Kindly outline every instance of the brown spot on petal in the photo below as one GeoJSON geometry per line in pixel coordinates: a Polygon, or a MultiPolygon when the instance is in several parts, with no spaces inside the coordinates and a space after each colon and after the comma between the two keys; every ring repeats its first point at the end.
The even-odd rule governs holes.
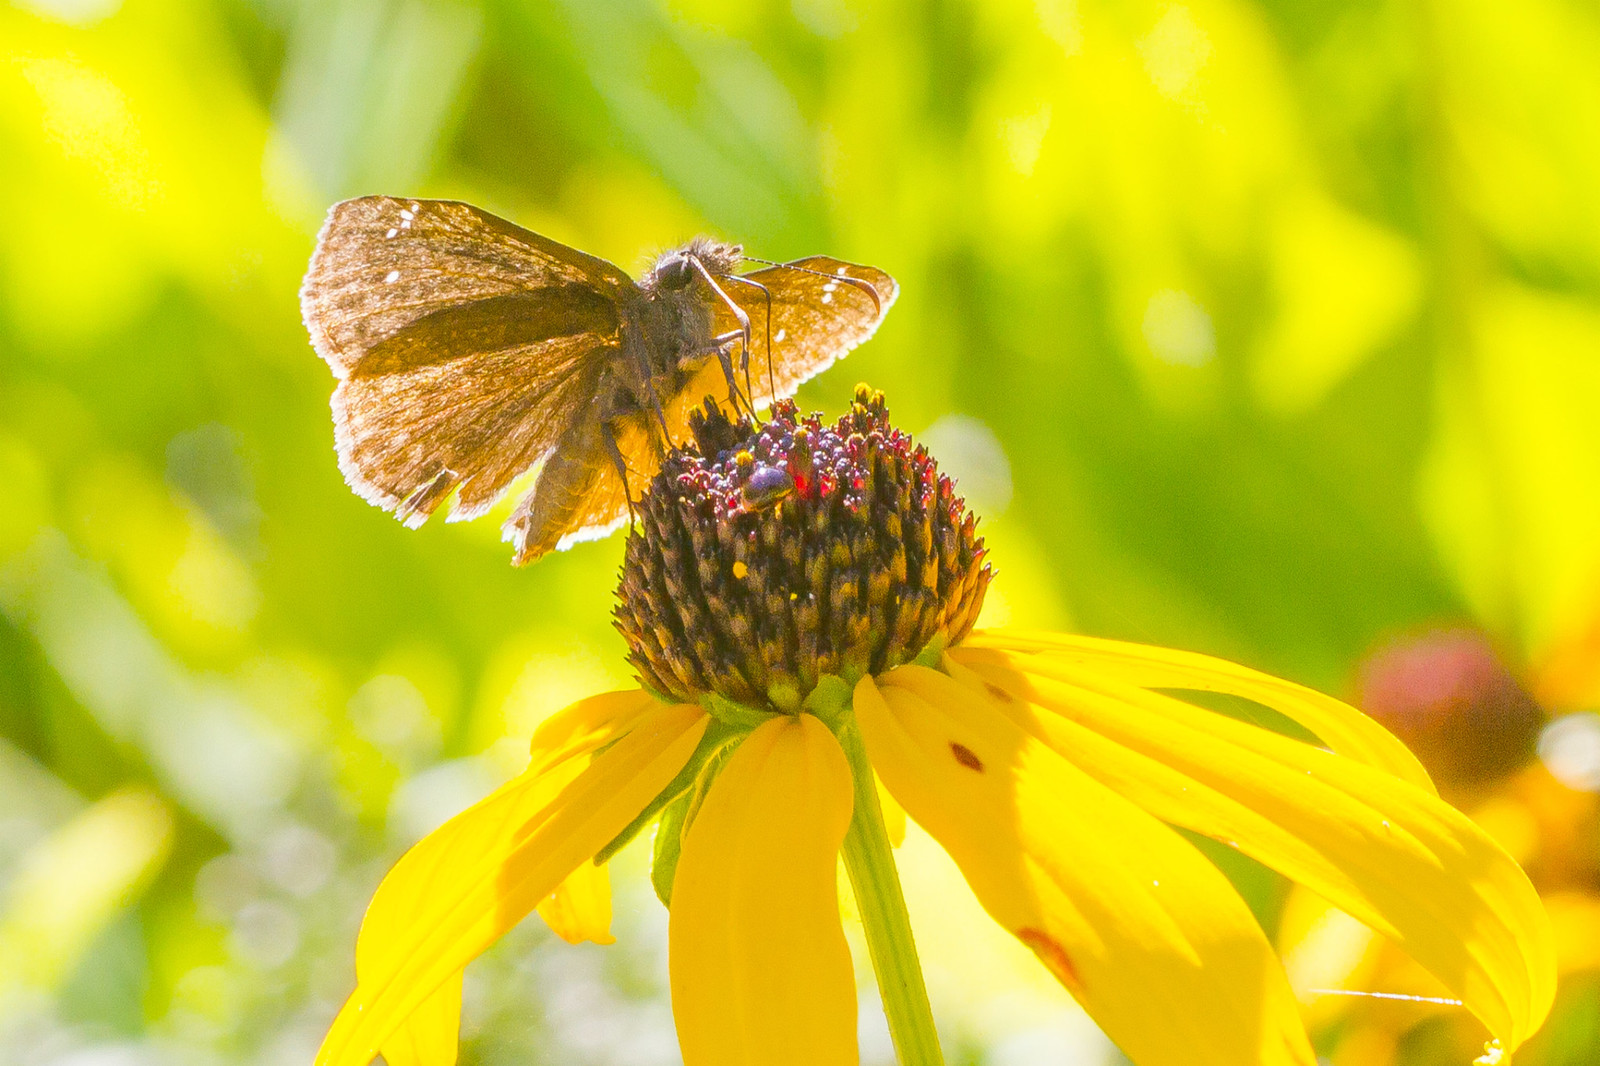
{"type": "Polygon", "coordinates": [[[1072,988],[1081,988],[1081,982],[1068,954],[1058,941],[1041,930],[1029,927],[1017,931],[1016,936],[1032,950],[1041,961],[1061,983],[1072,988]]]}
{"type": "Polygon", "coordinates": [[[962,744],[952,741],[949,746],[956,761],[966,768],[979,773],[984,772],[985,768],[983,763],[976,753],[962,744]]]}
{"type": "Polygon", "coordinates": [[[1008,691],[995,683],[986,681],[985,687],[989,694],[998,700],[1005,703],[1012,703],[1016,702],[1016,697],[1008,691]]]}

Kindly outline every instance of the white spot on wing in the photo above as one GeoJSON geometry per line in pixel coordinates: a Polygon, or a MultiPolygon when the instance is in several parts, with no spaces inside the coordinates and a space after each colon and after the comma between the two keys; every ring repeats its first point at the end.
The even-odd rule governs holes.
{"type": "Polygon", "coordinates": [[[828,304],[832,302],[833,298],[832,292],[824,291],[821,298],[821,303],[828,304]]]}
{"type": "Polygon", "coordinates": [[[392,270],[384,277],[384,282],[387,284],[391,284],[398,280],[399,276],[399,270],[392,270]]]}
{"type": "Polygon", "coordinates": [[[773,335],[773,340],[777,342],[783,342],[786,338],[786,329],[781,328],[773,335]]]}
{"type": "Polygon", "coordinates": [[[397,228],[391,228],[385,233],[386,238],[392,239],[398,235],[399,231],[397,228]]]}
{"type": "Polygon", "coordinates": [[[402,209],[400,213],[402,219],[409,221],[416,217],[414,211],[410,209],[402,209]]]}
{"type": "Polygon", "coordinates": [[[847,267],[843,266],[837,267],[836,274],[841,277],[847,275],[847,267]]]}

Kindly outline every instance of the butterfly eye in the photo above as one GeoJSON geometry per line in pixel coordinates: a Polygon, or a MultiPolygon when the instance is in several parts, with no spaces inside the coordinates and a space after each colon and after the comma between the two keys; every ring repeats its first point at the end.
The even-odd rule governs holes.
{"type": "Polygon", "coordinates": [[[661,263],[655,273],[655,280],[658,287],[670,290],[680,290],[688,286],[695,274],[687,255],[678,255],[661,263]]]}

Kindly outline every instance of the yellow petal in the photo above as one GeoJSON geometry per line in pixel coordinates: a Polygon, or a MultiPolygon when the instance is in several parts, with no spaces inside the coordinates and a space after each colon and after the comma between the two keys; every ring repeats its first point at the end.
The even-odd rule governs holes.
{"type": "MultiPolygon", "coordinates": [[[[583,760],[571,757],[538,773],[529,770],[422,840],[406,852],[380,884],[364,917],[356,945],[357,986],[377,980],[398,965],[408,942],[408,931],[438,891],[443,891],[457,866],[503,846],[504,835],[521,818],[526,818],[549,803],[582,770],[583,760]]],[[[459,1038],[461,974],[457,972],[400,1023],[391,1036],[383,1041],[382,1052],[390,1066],[453,1066],[459,1038]]]]}
{"type": "Polygon", "coordinates": [[[615,937],[611,934],[612,902],[608,865],[584,862],[558,886],[555,891],[538,905],[537,910],[540,916],[558,936],[569,943],[576,944],[587,940],[604,945],[615,944],[615,937]]]}
{"type": "Polygon", "coordinates": [[[881,780],[874,777],[886,833],[892,847],[899,848],[904,842],[907,829],[907,817],[905,811],[888,791],[881,780]]]}
{"type": "Polygon", "coordinates": [[[404,1022],[382,1045],[382,1055],[386,1066],[454,1066],[458,1055],[463,973],[457,972],[415,1008],[404,1022]]]}
{"type": "Polygon", "coordinates": [[[318,1066],[365,1066],[413,1012],[610,840],[677,774],[697,745],[708,721],[699,707],[656,705],[588,766],[572,757],[523,775],[430,835],[405,855],[379,887],[358,942],[358,985],[334,1022],[316,1060],[318,1066]]]}
{"type": "Polygon", "coordinates": [[[910,815],[950,853],[990,916],[1028,945],[1128,1056],[1142,1066],[1311,1066],[1313,1057],[1283,972],[1257,923],[1224,876],[1177,833],[1096,781],[949,679],[921,667],[901,667],[889,673],[881,690],[868,677],[855,688],[855,711],[872,763],[910,815]],[[931,703],[898,684],[918,672],[939,680],[944,690],[931,703]]]}
{"type": "MultiPolygon", "coordinates": [[[[1312,889],[1345,912],[1394,940],[1452,991],[1510,1049],[1524,1041],[1543,1022],[1555,990],[1554,950],[1547,920],[1537,895],[1515,862],[1471,821],[1428,792],[1340,755],[1190,706],[1181,701],[1100,676],[1098,669],[1037,656],[1013,655],[1003,667],[988,653],[967,656],[957,649],[946,660],[958,678],[968,672],[973,695],[1156,816],[1230,844],[1312,889]],[[1056,713],[1038,715],[1025,700],[1056,713]]],[[[927,679],[908,675],[907,683],[920,688],[927,679]]]]}
{"type": "MultiPolygon", "coordinates": [[[[508,812],[537,810],[560,792],[584,767],[581,758],[624,732],[657,703],[642,690],[626,690],[589,697],[548,718],[534,734],[530,768],[474,809],[504,807],[508,812]],[[514,791],[516,800],[502,798],[514,791]]],[[[493,849],[506,824],[482,816],[456,819],[449,832],[434,833],[408,852],[385,879],[368,908],[357,944],[358,984],[392,965],[394,952],[405,940],[396,933],[408,924],[455,861],[493,849]]],[[[461,980],[458,973],[414,1011],[383,1045],[383,1056],[390,1066],[453,1066],[458,1048],[461,980]]],[[[609,883],[605,883],[605,918],[599,919],[592,884],[586,884],[589,902],[582,913],[604,922],[597,932],[609,938],[609,883]]],[[[557,916],[567,924],[557,934],[577,933],[576,916],[570,907],[557,916]]],[[[573,876],[583,878],[581,867],[573,876]]]]}
{"type": "Polygon", "coordinates": [[[1436,790],[1418,760],[1400,741],[1367,716],[1343,702],[1316,691],[1228,661],[1196,653],[1084,636],[1002,630],[971,633],[963,647],[1031,651],[1091,667],[1098,673],[1144,688],[1183,688],[1233,694],[1268,706],[1308,729],[1334,751],[1382,769],[1427,790],[1436,790]]]}
{"type": "Polygon", "coordinates": [[[669,927],[673,1009],[685,1066],[857,1066],[856,1003],[851,962],[840,920],[835,873],[838,853],[852,814],[852,775],[844,754],[827,728],[810,714],[775,719],[758,727],[736,750],[712,786],[687,835],[676,872],[669,927]]]}
{"type": "Polygon", "coordinates": [[[535,771],[577,754],[590,752],[624,732],[659,704],[649,693],[639,689],[628,689],[601,694],[581,700],[546,719],[535,731],[531,740],[531,759],[529,769],[535,771]]]}

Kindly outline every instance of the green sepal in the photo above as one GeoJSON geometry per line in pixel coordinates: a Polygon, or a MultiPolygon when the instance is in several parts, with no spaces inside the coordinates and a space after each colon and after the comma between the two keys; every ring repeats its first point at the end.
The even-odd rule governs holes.
{"type": "Polygon", "coordinates": [[[616,836],[594,858],[596,865],[606,862],[629,843],[669,805],[693,786],[703,767],[725,749],[737,744],[750,731],[729,724],[713,716],[696,748],[680,771],[656,797],[616,836]]]}
{"type": "Polygon", "coordinates": [[[812,714],[836,731],[852,710],[853,686],[843,678],[835,675],[822,675],[803,703],[804,710],[812,714]]]}
{"type": "Polygon", "coordinates": [[[691,786],[669,804],[662,813],[654,843],[651,879],[658,897],[669,910],[673,883],[684,839],[715,779],[734,750],[747,734],[742,734],[733,740],[725,743],[704,762],[691,786]]]}
{"type": "Polygon", "coordinates": [[[690,817],[691,806],[695,806],[695,791],[686,791],[670,803],[663,811],[655,834],[651,872],[651,881],[658,899],[670,910],[673,883],[690,817]]]}
{"type": "Polygon", "coordinates": [[[797,681],[791,678],[784,678],[772,683],[767,690],[767,697],[771,705],[783,713],[790,714],[798,714],[801,706],[800,688],[797,681]]]}
{"type": "Polygon", "coordinates": [[[937,669],[941,668],[943,654],[949,644],[949,635],[942,631],[935,634],[915,657],[911,660],[911,664],[937,669]]]}
{"type": "Polygon", "coordinates": [[[678,697],[660,691],[642,679],[635,679],[639,687],[659,703],[670,705],[686,702],[678,697]]]}
{"type": "Polygon", "coordinates": [[[699,701],[704,710],[717,722],[747,733],[776,716],[772,711],[735,702],[717,693],[703,693],[699,701]]]}

